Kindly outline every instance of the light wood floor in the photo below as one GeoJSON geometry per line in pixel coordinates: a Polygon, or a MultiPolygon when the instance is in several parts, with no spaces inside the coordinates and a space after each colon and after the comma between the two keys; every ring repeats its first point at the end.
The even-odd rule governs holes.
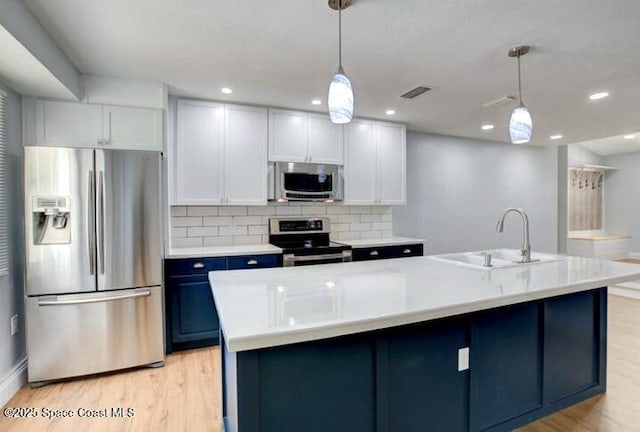
{"type": "MultiPolygon", "coordinates": [[[[167,432],[221,432],[219,348],[208,348],[182,352],[168,356],[166,366],[158,369],[141,369],[129,372],[47,386],[39,389],[24,388],[8,403],[6,407],[29,407],[59,409],[101,409],[115,407],[135,407],[135,416],[128,419],[109,418],[87,419],[9,419],[0,414],[0,432],[57,432],[61,431],[124,432],[132,431],[167,432]]],[[[608,384],[607,396],[596,397],[523,428],[520,432],[617,432],[640,431],[640,301],[609,295],[608,384]]]]}

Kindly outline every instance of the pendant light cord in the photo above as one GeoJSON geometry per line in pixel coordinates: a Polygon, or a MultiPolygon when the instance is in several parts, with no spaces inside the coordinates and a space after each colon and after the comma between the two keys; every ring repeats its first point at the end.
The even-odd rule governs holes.
{"type": "Polygon", "coordinates": [[[521,74],[520,54],[518,53],[517,60],[518,76],[518,80],[519,100],[519,104],[521,107],[523,106],[522,97],[521,74]]]}
{"type": "Polygon", "coordinates": [[[343,0],[338,0],[339,20],[339,69],[342,70],[342,65],[341,61],[342,55],[342,45],[341,24],[341,16],[342,4],[343,0]]]}

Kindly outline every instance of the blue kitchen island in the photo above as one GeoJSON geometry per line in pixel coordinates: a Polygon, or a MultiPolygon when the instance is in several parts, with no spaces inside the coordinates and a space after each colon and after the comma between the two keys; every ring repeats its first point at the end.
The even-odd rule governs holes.
{"type": "Polygon", "coordinates": [[[558,256],[558,261],[487,270],[449,263],[425,256],[376,262],[347,263],[209,274],[222,328],[223,412],[226,432],[283,432],[508,431],[606,391],[606,285],[640,277],[640,266],[583,258],[558,256]]]}

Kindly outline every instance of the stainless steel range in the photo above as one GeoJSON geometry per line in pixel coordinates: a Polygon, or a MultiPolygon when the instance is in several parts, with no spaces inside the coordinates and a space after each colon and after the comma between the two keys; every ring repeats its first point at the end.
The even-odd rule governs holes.
{"type": "Polygon", "coordinates": [[[269,243],[283,249],[283,267],[342,262],[347,262],[352,260],[351,246],[333,242],[329,240],[330,226],[330,218],[315,217],[311,218],[269,218],[269,243]]]}

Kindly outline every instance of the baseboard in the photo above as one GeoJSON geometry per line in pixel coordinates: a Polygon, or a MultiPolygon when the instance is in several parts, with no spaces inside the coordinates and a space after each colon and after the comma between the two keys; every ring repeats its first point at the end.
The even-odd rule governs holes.
{"type": "Polygon", "coordinates": [[[630,252],[629,254],[629,258],[632,259],[640,259],[640,252],[630,252]]]}
{"type": "Polygon", "coordinates": [[[0,407],[1,407],[8,403],[11,399],[27,382],[27,358],[25,357],[6,375],[0,380],[0,407]]]}

